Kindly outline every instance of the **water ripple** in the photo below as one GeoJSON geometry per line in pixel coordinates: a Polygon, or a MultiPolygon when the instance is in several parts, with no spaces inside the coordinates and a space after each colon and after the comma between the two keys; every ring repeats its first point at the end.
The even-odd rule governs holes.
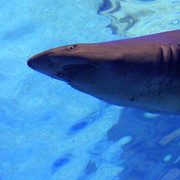
{"type": "Polygon", "coordinates": [[[111,23],[107,27],[111,28],[113,34],[118,34],[131,37],[132,36],[138,36],[150,34],[159,32],[164,31],[172,30],[180,28],[179,17],[177,14],[180,10],[180,1],[153,0],[122,0],[124,1],[118,0],[109,0],[107,1],[103,1],[98,11],[98,14],[105,16],[111,19],[111,23]]]}
{"type": "Polygon", "coordinates": [[[35,111],[35,110],[43,108],[45,105],[46,107],[46,102],[44,98],[41,96],[34,96],[28,95],[30,96],[26,96],[22,99],[21,100],[21,105],[20,105],[22,109],[22,110],[32,112],[30,111],[35,111]]]}

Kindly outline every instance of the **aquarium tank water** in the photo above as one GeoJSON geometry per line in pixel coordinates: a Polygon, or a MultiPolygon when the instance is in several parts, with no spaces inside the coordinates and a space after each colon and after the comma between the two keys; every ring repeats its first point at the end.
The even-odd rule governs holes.
{"type": "Polygon", "coordinates": [[[27,60],[34,55],[43,51],[60,46],[77,43],[91,43],[123,39],[180,29],[180,0],[0,0],[0,180],[180,180],[180,116],[173,115],[153,114],[137,109],[117,106],[109,104],[94,97],[73,89],[64,82],[56,80],[35,71],[27,66],[27,60]]]}

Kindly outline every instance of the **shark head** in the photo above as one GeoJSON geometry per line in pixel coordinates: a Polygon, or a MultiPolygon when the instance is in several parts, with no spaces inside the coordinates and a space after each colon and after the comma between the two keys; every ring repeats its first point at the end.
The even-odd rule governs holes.
{"type": "Polygon", "coordinates": [[[74,45],[63,46],[46,51],[36,55],[29,59],[27,63],[31,68],[37,71],[56,79],[65,81],[69,83],[70,82],[75,78],[77,79],[79,76],[79,80],[85,80],[89,79],[90,72],[93,72],[95,76],[95,70],[99,67],[102,61],[108,61],[108,58],[109,54],[102,48],[97,48],[100,46],[93,44],[93,46],[90,44],[72,44],[74,45]],[[107,54],[107,56],[104,55],[107,54]]]}
{"type": "Polygon", "coordinates": [[[83,71],[87,70],[91,70],[95,68],[94,67],[93,64],[92,66],[88,57],[83,56],[83,53],[81,49],[79,53],[78,51],[80,45],[76,44],[68,46],[64,46],[46,51],[42,53],[38,54],[34,56],[28,60],[28,66],[37,71],[56,79],[61,80],[68,82],[70,82],[73,77],[76,76],[83,71]]]}
{"type": "Polygon", "coordinates": [[[83,92],[91,95],[112,104],[133,107],[137,107],[152,112],[175,113],[179,112],[179,75],[178,71],[179,65],[176,63],[179,62],[179,50],[176,44],[176,38],[173,39],[173,35],[175,35],[180,31],[171,33],[165,33],[143,37],[99,43],[85,44],[76,44],[58,47],[41,53],[34,56],[28,60],[28,65],[35,70],[58,80],[64,81],[76,89],[83,92]],[[163,37],[166,35],[171,37],[168,39],[163,37]]]}
{"type": "MultiPolygon", "coordinates": [[[[117,83],[118,85],[121,78],[122,80],[120,84],[123,86],[126,85],[124,76],[128,73],[123,66],[123,62],[119,67],[120,59],[123,54],[119,50],[119,46],[116,46],[116,43],[107,42],[105,43],[81,44],[76,44],[58,47],[58,48],[51,49],[36,55],[29,59],[27,63],[32,69],[56,79],[64,81],[76,89],[104,100],[106,100],[106,98],[109,103],[109,97],[116,89],[117,83]],[[113,63],[116,61],[118,63],[113,63]],[[119,76],[119,78],[116,77],[119,76]]],[[[123,49],[123,43],[122,46],[123,49]]]]}

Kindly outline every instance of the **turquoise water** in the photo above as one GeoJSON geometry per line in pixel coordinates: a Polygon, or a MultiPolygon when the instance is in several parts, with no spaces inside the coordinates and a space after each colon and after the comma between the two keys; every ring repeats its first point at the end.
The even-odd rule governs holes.
{"type": "Polygon", "coordinates": [[[0,93],[0,180],[180,180],[180,117],[152,114],[136,109],[119,107],[108,104],[93,97],[77,91],[64,83],[48,77],[32,70],[25,64],[28,58],[42,51],[59,46],[76,43],[85,43],[105,41],[150,34],[169,30],[180,29],[180,0],[174,0],[103,0],[68,0],[64,1],[56,0],[14,0],[8,1],[0,0],[0,93]]]}

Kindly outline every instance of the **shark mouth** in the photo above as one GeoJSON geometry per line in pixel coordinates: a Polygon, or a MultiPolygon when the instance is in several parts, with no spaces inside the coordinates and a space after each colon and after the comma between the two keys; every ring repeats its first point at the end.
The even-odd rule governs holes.
{"type": "Polygon", "coordinates": [[[61,80],[65,81],[66,83],[70,83],[74,76],[75,77],[76,75],[76,78],[79,74],[91,71],[95,69],[95,66],[94,66],[90,64],[72,64],[68,65],[64,65],[61,69],[61,70],[56,73],[56,77],[61,80]]]}

